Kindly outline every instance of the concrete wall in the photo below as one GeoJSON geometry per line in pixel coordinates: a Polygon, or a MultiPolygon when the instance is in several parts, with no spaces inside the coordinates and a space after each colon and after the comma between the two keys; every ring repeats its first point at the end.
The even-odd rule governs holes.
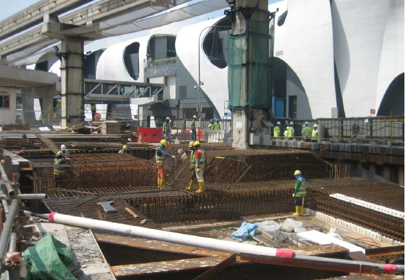
{"type": "Polygon", "coordinates": [[[9,96],[10,108],[6,109],[7,108],[0,108],[0,125],[4,125],[15,124],[16,122],[16,89],[11,87],[0,87],[0,96],[9,96]]]}

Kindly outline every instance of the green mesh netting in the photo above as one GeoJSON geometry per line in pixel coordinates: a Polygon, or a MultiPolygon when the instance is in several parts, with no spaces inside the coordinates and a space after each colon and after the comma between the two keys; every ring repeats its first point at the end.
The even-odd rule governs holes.
{"type": "Polygon", "coordinates": [[[229,110],[242,109],[248,107],[258,109],[270,109],[272,104],[272,59],[268,53],[272,54],[272,49],[270,49],[269,21],[257,21],[249,20],[249,31],[236,36],[230,35],[228,42],[228,72],[229,104],[229,110]],[[246,103],[244,96],[245,86],[242,77],[247,69],[248,85],[248,97],[246,103]],[[245,68],[243,69],[245,49],[249,45],[250,50],[249,57],[245,68]]]}

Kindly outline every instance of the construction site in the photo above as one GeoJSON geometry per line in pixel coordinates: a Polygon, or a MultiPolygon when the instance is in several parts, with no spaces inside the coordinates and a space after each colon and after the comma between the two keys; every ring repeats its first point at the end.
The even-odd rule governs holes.
{"type": "MultiPolygon", "coordinates": [[[[289,0],[290,18],[266,0],[205,1],[147,0],[55,1],[41,0],[0,22],[0,233],[0,271],[2,279],[100,279],[290,279],[301,280],[324,279],[362,279],[369,280],[404,279],[404,116],[390,98],[397,93],[397,84],[392,85],[379,109],[371,109],[370,115],[351,111],[338,85],[333,85],[332,102],[326,93],[313,99],[315,90],[285,96],[281,104],[276,78],[281,75],[275,68],[275,25],[281,27],[285,21],[291,24],[306,12],[294,13],[294,7],[304,8],[303,1],[289,0]],[[193,32],[184,27],[177,37],[154,30],[156,36],[93,53],[84,54],[84,45],[100,39],[156,28],[214,12],[223,9],[225,16],[219,21],[205,21],[193,32]],[[182,36],[190,37],[198,52],[183,54],[182,36]],[[208,78],[207,61],[221,68],[227,67],[225,80],[215,69],[208,78]],[[56,56],[60,73],[59,77],[40,63],[50,65],[56,56]],[[124,63],[130,82],[122,77],[120,62],[124,63]],[[188,72],[188,60],[198,59],[198,64],[188,72]],[[219,41],[226,55],[218,55],[215,40],[219,41]],[[35,70],[25,69],[29,61],[35,64],[35,70]],[[127,115],[119,113],[119,108],[126,108],[127,115]],[[190,98],[188,87],[192,88],[195,96],[190,98]],[[120,49],[123,57],[113,57],[120,49]],[[221,81],[227,93],[220,91],[221,81]],[[212,48],[208,56],[206,49],[209,44],[212,48]]],[[[331,0],[327,5],[328,12],[346,8],[344,0],[331,0]]],[[[334,79],[339,83],[335,57],[334,79]]],[[[317,78],[320,87],[328,78],[317,78]]],[[[305,0],[311,8],[315,0],[305,0]]]]}

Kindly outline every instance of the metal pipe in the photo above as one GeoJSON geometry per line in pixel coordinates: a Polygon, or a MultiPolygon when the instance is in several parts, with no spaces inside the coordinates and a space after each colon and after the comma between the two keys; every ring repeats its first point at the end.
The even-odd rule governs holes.
{"type": "Polygon", "coordinates": [[[14,231],[13,231],[10,236],[10,238],[8,252],[16,252],[17,235],[18,234],[14,231]]]}
{"type": "Polygon", "coordinates": [[[380,272],[389,273],[403,273],[404,269],[404,265],[381,264],[377,263],[356,261],[313,256],[297,255],[293,258],[289,259],[285,259],[263,256],[245,254],[241,254],[241,260],[247,260],[251,262],[285,266],[307,268],[323,270],[357,273],[380,274],[380,272]]]}
{"type": "Polygon", "coordinates": [[[277,256],[281,254],[290,254],[294,253],[290,250],[277,249],[252,245],[220,240],[177,233],[128,225],[117,223],[104,221],[61,214],[54,212],[49,215],[49,221],[52,222],[75,226],[85,228],[103,230],[145,238],[170,242],[180,244],[205,248],[235,253],[247,253],[271,256],[277,256]]]}
{"type": "MultiPolygon", "coordinates": [[[[19,193],[18,198],[25,200],[29,200],[42,199],[46,197],[46,194],[20,194],[19,193]]],[[[9,198],[6,195],[2,194],[0,194],[0,198],[1,200],[5,200],[9,198]]]]}
{"type": "Polygon", "coordinates": [[[14,198],[16,196],[16,192],[11,184],[7,175],[2,164],[0,164],[0,171],[2,180],[3,180],[6,187],[7,194],[9,198],[14,198]]]}
{"type": "Polygon", "coordinates": [[[274,257],[270,259],[285,260],[283,259],[293,260],[299,263],[299,260],[317,262],[325,266],[330,265],[342,265],[359,267],[360,269],[364,266],[387,273],[404,272],[404,265],[388,265],[368,262],[364,262],[336,259],[321,257],[296,255],[292,250],[271,248],[220,240],[211,238],[200,237],[177,233],[145,228],[110,222],[61,214],[54,212],[49,215],[48,220],[52,222],[75,226],[90,229],[104,230],[119,233],[145,238],[158,240],[180,244],[240,254],[255,255],[257,258],[262,257],[274,257]]]}
{"type": "Polygon", "coordinates": [[[18,209],[19,203],[18,199],[13,199],[10,208],[9,215],[8,215],[2,232],[0,238],[0,272],[4,272],[5,269],[4,262],[5,255],[7,251],[10,235],[13,227],[15,217],[18,213],[18,209]]]}

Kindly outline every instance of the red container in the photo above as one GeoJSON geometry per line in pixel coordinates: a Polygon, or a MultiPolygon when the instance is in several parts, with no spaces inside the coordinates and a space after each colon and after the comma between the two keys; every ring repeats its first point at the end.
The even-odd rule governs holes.
{"type": "Polygon", "coordinates": [[[163,130],[160,128],[155,128],[139,127],[138,130],[138,138],[137,142],[140,143],[158,143],[160,142],[162,138],[163,130]]]}

